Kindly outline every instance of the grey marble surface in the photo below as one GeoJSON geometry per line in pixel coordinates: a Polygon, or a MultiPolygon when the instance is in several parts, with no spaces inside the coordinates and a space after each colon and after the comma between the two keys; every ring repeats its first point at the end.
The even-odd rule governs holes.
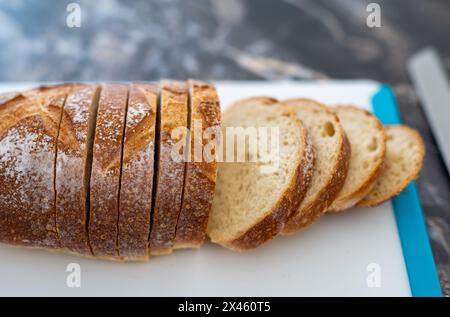
{"type": "Polygon", "coordinates": [[[370,28],[366,26],[367,4],[374,1],[354,0],[163,0],[152,1],[98,0],[94,1],[18,0],[12,1],[0,0],[0,81],[75,81],[152,80],[164,77],[182,79],[190,77],[212,80],[350,78],[370,78],[389,83],[395,88],[404,121],[420,130],[426,142],[427,154],[425,166],[418,183],[434,254],[444,292],[450,295],[450,181],[415,92],[408,80],[404,62],[414,51],[428,45],[435,46],[442,55],[445,64],[450,68],[450,2],[443,0],[380,0],[382,28],[370,28]],[[81,28],[69,28],[66,24],[66,5],[71,2],[79,3],[81,8],[81,28]]]}

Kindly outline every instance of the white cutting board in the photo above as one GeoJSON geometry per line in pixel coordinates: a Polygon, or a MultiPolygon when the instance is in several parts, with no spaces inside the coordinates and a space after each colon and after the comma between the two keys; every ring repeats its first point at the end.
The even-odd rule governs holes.
{"type": "MultiPolygon", "coordinates": [[[[279,237],[254,251],[239,254],[209,243],[199,250],[189,250],[179,251],[169,256],[156,257],[147,263],[113,263],[86,259],[43,251],[23,249],[0,245],[0,296],[222,296],[410,296],[411,292],[391,202],[369,209],[355,209],[342,214],[323,217],[319,222],[294,236],[279,237]],[[70,263],[79,263],[81,270],[81,288],[68,288],[66,281],[69,274],[66,270],[70,263]]],[[[258,95],[267,95],[282,99],[296,97],[314,98],[328,104],[353,103],[371,111],[371,99],[380,87],[379,83],[371,81],[326,81],[322,82],[217,82],[223,110],[236,99],[258,95]]],[[[2,84],[0,92],[23,89],[31,84],[2,84]]]]}

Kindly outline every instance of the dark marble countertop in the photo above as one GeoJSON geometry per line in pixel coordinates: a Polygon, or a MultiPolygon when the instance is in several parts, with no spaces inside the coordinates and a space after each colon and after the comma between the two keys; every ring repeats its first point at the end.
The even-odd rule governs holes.
{"type": "Polygon", "coordinates": [[[148,80],[163,78],[198,78],[212,80],[350,78],[369,78],[392,84],[397,95],[403,120],[420,130],[426,142],[427,154],[425,166],[418,183],[434,254],[444,292],[450,295],[450,181],[416,94],[407,77],[405,62],[412,53],[425,46],[435,46],[441,54],[446,65],[450,69],[450,3],[446,0],[379,0],[381,11],[381,28],[369,28],[366,23],[368,3],[376,1],[354,0],[169,0],[145,1],[107,0],[87,1],[22,0],[0,2],[0,81],[77,81],[148,80]],[[81,10],[81,28],[70,28],[66,25],[67,5],[71,2],[79,3],[81,10]]]}

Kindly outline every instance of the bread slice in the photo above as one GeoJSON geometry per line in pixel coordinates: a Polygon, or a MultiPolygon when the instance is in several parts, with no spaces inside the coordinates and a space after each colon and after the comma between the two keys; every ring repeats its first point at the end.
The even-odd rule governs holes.
{"type": "Polygon", "coordinates": [[[123,151],[123,157],[119,205],[118,234],[118,248],[119,254],[124,260],[144,261],[149,259],[148,239],[150,228],[150,220],[152,200],[152,193],[154,170],[155,134],[158,94],[158,87],[154,84],[136,84],[131,84],[127,112],[123,151]]]}
{"type": "Polygon", "coordinates": [[[380,175],[374,187],[367,196],[362,199],[357,205],[359,207],[369,207],[378,205],[392,198],[402,192],[413,180],[417,178],[423,164],[425,153],[425,148],[424,143],[420,135],[416,130],[404,125],[391,125],[386,127],[387,140],[385,161],[380,175]]]}
{"type": "Polygon", "coordinates": [[[215,87],[212,85],[204,82],[189,80],[188,84],[190,95],[189,112],[190,116],[188,124],[190,129],[190,153],[187,153],[187,165],[185,171],[185,176],[181,211],[178,219],[174,244],[174,249],[187,248],[197,248],[202,245],[205,237],[207,223],[214,195],[217,172],[217,159],[211,155],[201,155],[209,151],[214,152],[215,145],[217,145],[217,134],[220,134],[220,129],[221,117],[219,99],[215,87]]]}
{"type": "Polygon", "coordinates": [[[87,169],[88,161],[92,159],[92,146],[93,132],[95,128],[95,116],[101,87],[94,85],[82,85],[68,95],[62,113],[58,137],[55,170],[56,208],[57,229],[61,240],[61,247],[69,252],[86,255],[92,255],[88,237],[89,206],[88,201],[90,169],[87,169]]]}
{"type": "Polygon", "coordinates": [[[71,87],[67,86],[53,89],[37,89],[7,99],[0,107],[0,242],[29,247],[55,249],[61,248],[56,228],[54,174],[54,167],[60,110],[71,87]]]}
{"type": "Polygon", "coordinates": [[[373,187],[381,171],[383,165],[385,154],[386,135],[382,124],[376,117],[366,110],[357,107],[346,105],[348,106],[339,106],[334,109],[339,118],[349,140],[351,147],[351,153],[349,171],[343,187],[336,199],[328,209],[329,212],[336,212],[348,209],[353,206],[367,195],[373,187]]]}
{"type": "Polygon", "coordinates": [[[174,145],[182,141],[185,148],[187,132],[185,129],[181,134],[176,133],[176,129],[183,128],[187,129],[188,113],[188,89],[186,83],[182,82],[168,81],[161,81],[160,121],[158,138],[159,136],[158,166],[155,187],[155,192],[150,241],[150,249],[152,255],[159,255],[171,253],[176,229],[177,222],[181,209],[182,196],[184,180],[185,162],[182,155],[180,160],[173,160],[173,155],[174,145]]]}
{"type": "Polygon", "coordinates": [[[316,221],[326,210],[334,200],[343,186],[348,172],[349,161],[350,157],[350,148],[347,138],[338,118],[333,111],[321,104],[312,100],[306,99],[292,99],[284,102],[284,104],[291,106],[302,121],[311,136],[315,154],[315,167],[311,183],[305,197],[298,208],[290,218],[282,232],[284,234],[291,234],[308,225],[316,221]]]}
{"type": "MultiPolygon", "coordinates": [[[[243,100],[236,103],[226,110],[223,116],[223,130],[226,147],[226,152],[243,147],[235,143],[235,138],[228,127],[240,127],[247,130],[242,130],[240,137],[244,137],[246,133],[257,135],[259,148],[258,153],[247,151],[245,162],[229,162],[229,154],[224,162],[220,163],[216,191],[207,231],[212,242],[217,243],[234,250],[243,250],[255,248],[278,234],[283,228],[290,214],[295,211],[302,199],[309,185],[313,168],[314,156],[311,143],[306,130],[291,108],[281,104],[275,99],[264,97],[257,97],[243,100]],[[262,145],[268,143],[278,147],[278,152],[271,156],[261,155],[262,145]],[[277,129],[279,136],[268,131],[269,141],[261,131],[271,127],[277,129]],[[265,171],[261,168],[271,166],[274,169],[265,171]]],[[[232,155],[233,160],[237,159],[236,152],[232,155]]],[[[251,144],[250,138],[246,143],[251,144]]]]}
{"type": "Polygon", "coordinates": [[[118,223],[120,182],[120,178],[122,155],[122,145],[124,133],[124,124],[128,98],[128,86],[121,84],[105,84],[102,89],[99,102],[98,109],[93,151],[92,171],[90,185],[90,205],[89,238],[93,253],[96,257],[105,258],[118,257],[118,223]]]}

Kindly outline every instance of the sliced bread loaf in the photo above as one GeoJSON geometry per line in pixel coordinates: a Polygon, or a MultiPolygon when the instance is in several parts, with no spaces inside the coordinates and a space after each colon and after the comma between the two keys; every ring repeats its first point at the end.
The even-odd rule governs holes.
{"type": "Polygon", "coordinates": [[[339,106],[334,109],[339,118],[349,140],[351,151],[349,170],[346,180],[342,189],[335,200],[329,208],[328,212],[338,212],[349,208],[353,206],[367,195],[373,187],[381,171],[384,162],[386,137],[384,127],[376,117],[366,110],[352,106],[339,106]]]}
{"type": "Polygon", "coordinates": [[[315,167],[310,186],[303,201],[290,218],[283,231],[283,234],[291,234],[308,225],[316,221],[326,210],[334,200],[343,186],[347,175],[350,155],[350,148],[347,138],[338,118],[333,111],[321,104],[312,100],[306,99],[291,99],[283,103],[293,108],[297,115],[302,121],[309,133],[311,137],[315,155],[315,167]]]}
{"type": "Polygon", "coordinates": [[[189,112],[190,116],[188,125],[190,130],[189,141],[190,148],[187,152],[183,194],[181,211],[178,219],[174,244],[174,249],[187,248],[197,248],[201,246],[205,238],[207,223],[214,195],[216,182],[217,172],[216,147],[218,139],[217,134],[220,134],[221,115],[219,99],[216,90],[214,86],[205,82],[189,80],[188,83],[190,98],[189,107],[189,112]]]}
{"type": "Polygon", "coordinates": [[[184,181],[184,173],[186,163],[182,154],[179,160],[174,160],[172,152],[176,143],[182,142],[185,148],[186,144],[188,113],[188,100],[189,95],[187,86],[185,82],[165,81],[161,81],[160,123],[158,137],[159,137],[158,160],[156,175],[154,203],[150,241],[150,250],[152,255],[159,255],[171,253],[177,223],[181,208],[182,197],[184,181]],[[185,128],[180,135],[175,133],[177,128],[185,128]]]}
{"type": "Polygon", "coordinates": [[[417,178],[422,167],[425,154],[425,148],[424,143],[420,135],[416,130],[404,125],[392,125],[386,127],[387,140],[386,149],[386,155],[384,165],[374,187],[367,195],[356,205],[360,207],[369,207],[378,205],[392,198],[402,192],[410,182],[417,178]]]}
{"type": "Polygon", "coordinates": [[[155,135],[158,94],[158,86],[153,84],[131,84],[130,89],[123,149],[123,157],[119,206],[118,233],[118,254],[126,260],[147,260],[149,255],[148,244],[148,239],[150,228],[150,222],[154,168],[155,135]]]}
{"type": "Polygon", "coordinates": [[[118,223],[120,183],[122,152],[122,144],[124,133],[124,124],[128,98],[128,86],[121,84],[105,84],[102,88],[98,105],[97,118],[93,150],[92,169],[90,185],[90,208],[89,235],[90,243],[95,257],[108,259],[118,258],[118,223]]]}
{"type": "Polygon", "coordinates": [[[216,192],[210,217],[207,232],[212,242],[217,243],[234,250],[252,249],[271,239],[282,230],[290,214],[297,209],[309,185],[314,159],[312,148],[307,131],[291,109],[272,98],[261,97],[245,99],[234,104],[223,113],[223,128],[225,152],[233,151],[226,155],[224,162],[220,163],[216,192]],[[247,149],[244,156],[246,162],[230,162],[228,160],[237,161],[239,149],[245,148],[252,142],[258,146],[257,152],[247,149]],[[262,148],[269,140],[274,154],[263,155],[262,148]],[[262,129],[276,128],[265,134],[262,129]],[[244,142],[236,144],[236,137],[244,142]]]}

